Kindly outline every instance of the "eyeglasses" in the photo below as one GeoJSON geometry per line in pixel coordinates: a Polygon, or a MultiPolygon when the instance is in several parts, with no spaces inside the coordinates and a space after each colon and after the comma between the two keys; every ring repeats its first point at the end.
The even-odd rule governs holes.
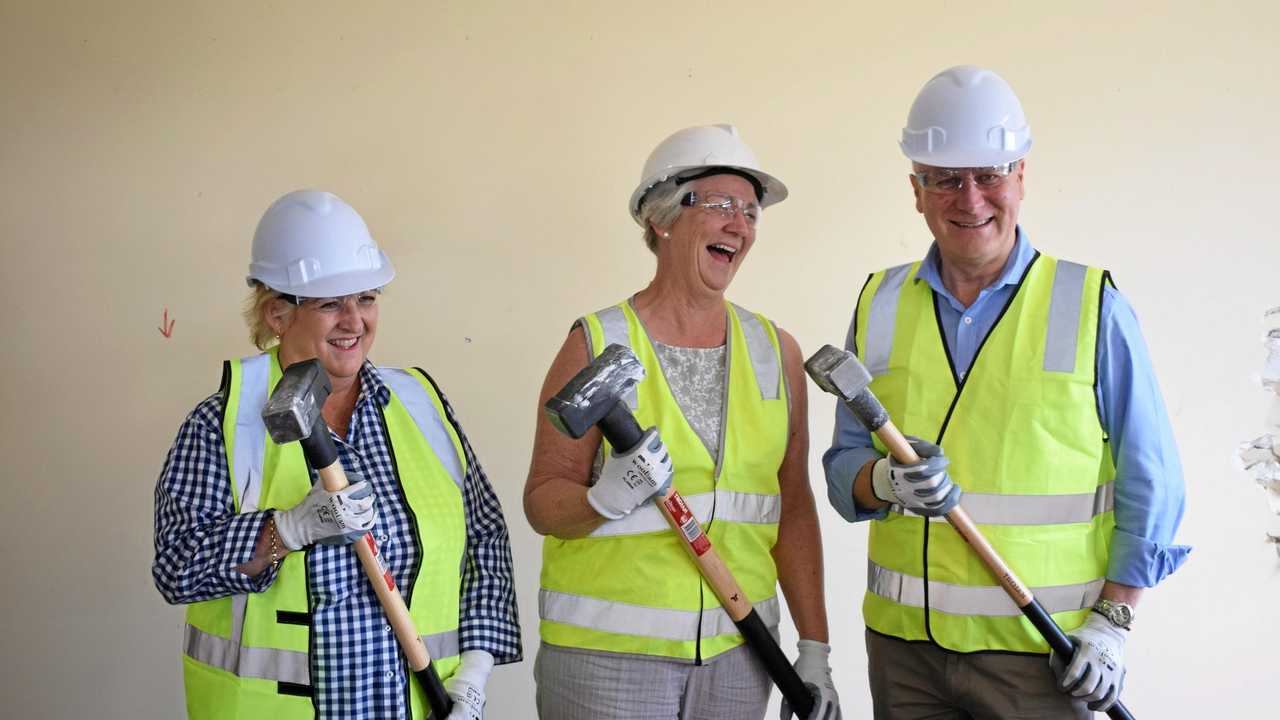
{"type": "Polygon", "coordinates": [[[381,289],[374,289],[339,297],[307,298],[282,293],[280,297],[289,303],[315,311],[323,313],[337,313],[342,311],[349,303],[353,303],[357,308],[366,308],[376,306],[381,289]]]}
{"type": "Polygon", "coordinates": [[[981,191],[991,190],[1001,187],[1008,177],[1017,166],[1019,161],[1015,161],[1007,164],[988,167],[970,168],[932,168],[912,173],[920,188],[926,192],[942,195],[952,195],[960,193],[968,183],[972,183],[981,191]]]}
{"type": "Polygon", "coordinates": [[[759,204],[753,201],[746,201],[727,194],[712,192],[703,193],[695,192],[688,192],[681,200],[681,205],[688,207],[696,207],[716,212],[726,219],[732,219],[737,212],[741,211],[747,225],[752,228],[756,227],[761,215],[761,208],[759,204]]]}

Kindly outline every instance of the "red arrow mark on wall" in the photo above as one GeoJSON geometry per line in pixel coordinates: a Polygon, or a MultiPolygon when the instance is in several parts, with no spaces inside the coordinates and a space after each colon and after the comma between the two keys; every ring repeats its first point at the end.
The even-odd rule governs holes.
{"type": "Polygon", "coordinates": [[[166,339],[171,337],[176,320],[170,320],[168,317],[167,308],[163,310],[162,325],[157,328],[166,339]]]}

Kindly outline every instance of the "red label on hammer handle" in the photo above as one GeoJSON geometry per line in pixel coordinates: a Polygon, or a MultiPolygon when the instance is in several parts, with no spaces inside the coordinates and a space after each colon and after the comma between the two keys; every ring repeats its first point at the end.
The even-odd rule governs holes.
{"type": "Polygon", "coordinates": [[[393,590],[397,588],[392,574],[385,562],[381,554],[378,546],[371,532],[364,534],[363,540],[372,552],[387,588],[393,590]]]}
{"type": "Polygon", "coordinates": [[[703,532],[695,517],[678,493],[674,493],[664,501],[664,505],[695,555],[700,556],[707,552],[711,547],[709,540],[703,532]]]}

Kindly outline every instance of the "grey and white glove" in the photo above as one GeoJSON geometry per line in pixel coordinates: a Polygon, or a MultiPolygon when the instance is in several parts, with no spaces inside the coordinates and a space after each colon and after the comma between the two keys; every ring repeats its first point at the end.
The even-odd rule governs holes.
{"type": "Polygon", "coordinates": [[[489,675],[494,665],[494,659],[488,652],[477,650],[469,650],[461,653],[459,667],[452,676],[445,681],[444,685],[454,704],[452,709],[446,720],[482,720],[484,707],[486,700],[484,689],[489,675]]]}
{"type": "Polygon", "coordinates": [[[665,490],[670,483],[673,473],[671,460],[656,427],[650,427],[635,448],[624,454],[611,453],[606,460],[596,483],[587,490],[587,501],[601,515],[611,520],[621,519],[656,494],[665,490]]]}
{"type": "Polygon", "coordinates": [[[939,446],[912,436],[906,437],[921,461],[914,464],[902,464],[892,457],[878,459],[872,469],[872,490],[874,495],[882,501],[896,504],[924,516],[941,516],[953,509],[959,502],[962,490],[952,482],[946,470],[949,462],[939,446]]]}
{"type": "Polygon", "coordinates": [[[1063,668],[1063,660],[1050,651],[1050,665],[1057,678],[1059,690],[1087,702],[1090,710],[1105,712],[1116,702],[1123,687],[1126,671],[1124,664],[1124,648],[1127,631],[1116,626],[1100,614],[1091,612],[1084,625],[1068,634],[1076,648],[1072,661],[1063,668]]]}
{"type": "MultiPolygon", "coordinates": [[[[796,671],[809,690],[814,700],[813,709],[809,716],[799,720],[841,720],[842,716],[838,694],[833,683],[829,663],[830,646],[823,642],[801,639],[797,642],[799,654],[794,666],[796,671]]],[[[787,700],[783,697],[780,715],[781,720],[788,720],[794,715],[787,700]]]]}
{"type": "Polygon", "coordinates": [[[348,544],[358,539],[374,527],[376,518],[375,497],[368,482],[355,473],[348,473],[348,479],[354,482],[341,490],[332,493],[325,490],[321,482],[316,482],[302,501],[292,508],[273,513],[280,542],[289,550],[295,551],[318,542],[329,544],[348,544]]]}

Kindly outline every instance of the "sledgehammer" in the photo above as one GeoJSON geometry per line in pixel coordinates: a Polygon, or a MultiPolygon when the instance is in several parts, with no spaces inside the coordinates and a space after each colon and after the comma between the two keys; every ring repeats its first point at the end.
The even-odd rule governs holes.
{"type": "MultiPolygon", "coordinates": [[[[812,712],[813,698],[727,567],[718,555],[683,498],[670,486],[653,500],[678,536],[682,537],[685,548],[748,644],[756,654],[798,718],[808,718],[812,712]]],[[[594,425],[599,425],[603,435],[618,452],[628,452],[642,441],[643,431],[623,400],[627,392],[645,376],[644,368],[630,350],[612,343],[592,363],[582,370],[558,393],[547,401],[544,411],[556,430],[575,439],[580,438],[594,425]]]]}
{"type": "MultiPolygon", "coordinates": [[[[871,374],[852,352],[825,345],[804,364],[807,373],[821,389],[840,398],[869,431],[875,433],[898,461],[907,464],[918,463],[920,459],[869,387],[872,380],[871,374]]],[[[979,531],[962,507],[958,505],[944,516],[962,538],[970,545],[1024,615],[1059,656],[1069,660],[1074,654],[1074,645],[1027,587],[1013,572],[979,531]]],[[[1118,700],[1107,712],[1108,716],[1117,720],[1133,720],[1133,716],[1118,700]]]]}
{"type": "MultiPolygon", "coordinates": [[[[300,440],[305,457],[316,470],[326,490],[334,493],[350,484],[337,458],[337,450],[320,411],[331,390],[329,378],[317,359],[293,363],[287,368],[263,409],[262,416],[271,438],[278,444],[300,440]]],[[[450,714],[453,703],[431,661],[431,657],[416,628],[390,571],[385,565],[372,534],[367,532],[353,547],[408,661],[424,690],[433,718],[442,720],[450,714]]]]}

